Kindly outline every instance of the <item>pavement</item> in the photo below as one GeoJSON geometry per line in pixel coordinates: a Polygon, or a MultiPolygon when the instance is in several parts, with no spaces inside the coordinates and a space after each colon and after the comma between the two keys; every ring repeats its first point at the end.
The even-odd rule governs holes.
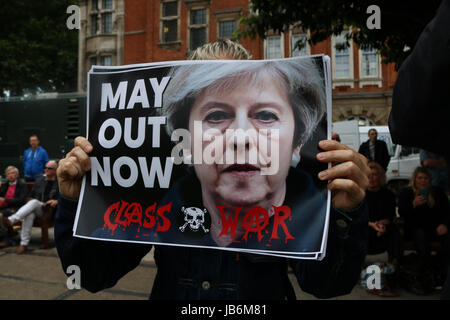
{"type": "MultiPolygon", "coordinates": [[[[152,251],[142,259],[141,264],[126,275],[113,287],[94,294],[82,289],[67,289],[67,277],[62,268],[55,248],[47,249],[39,249],[40,243],[40,229],[34,227],[28,253],[21,255],[16,254],[17,246],[0,249],[0,300],[135,300],[144,300],[148,299],[156,272],[152,251]]],[[[399,291],[400,296],[390,298],[377,296],[367,293],[360,285],[356,285],[350,294],[333,298],[333,300],[439,300],[440,291],[436,290],[433,294],[425,296],[419,296],[403,290],[399,291]]],[[[317,300],[317,298],[302,291],[296,282],[294,275],[290,272],[289,276],[296,292],[297,300],[317,300]]],[[[384,253],[376,256],[369,256],[366,262],[385,261],[387,257],[384,253]]],[[[49,229],[49,238],[53,241],[53,229],[49,229]]]]}

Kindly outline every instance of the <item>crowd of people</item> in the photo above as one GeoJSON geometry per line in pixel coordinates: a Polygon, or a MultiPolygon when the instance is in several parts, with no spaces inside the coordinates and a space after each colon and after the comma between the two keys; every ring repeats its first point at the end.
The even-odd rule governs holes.
{"type": "MultiPolygon", "coordinates": [[[[366,199],[369,209],[368,236],[368,255],[388,252],[388,262],[392,264],[396,271],[392,282],[394,286],[398,285],[403,263],[408,263],[403,259],[406,247],[417,251],[417,275],[423,275],[432,274],[431,280],[436,287],[442,287],[447,276],[447,271],[450,266],[450,241],[448,230],[450,219],[450,213],[448,179],[448,166],[444,157],[421,149],[421,165],[414,170],[408,186],[402,189],[398,195],[387,188],[386,179],[386,169],[389,163],[389,156],[385,142],[377,139],[377,132],[372,128],[369,132],[369,139],[361,145],[359,152],[365,155],[369,160],[369,166],[371,171],[369,175],[369,184],[366,194],[366,199]],[[433,250],[436,254],[432,255],[433,250]]],[[[410,288],[418,293],[424,290],[419,280],[416,288],[410,288]]],[[[380,290],[374,290],[377,294],[384,295],[380,290]]]]}
{"type": "Polygon", "coordinates": [[[24,179],[20,178],[20,173],[18,168],[12,165],[8,166],[5,170],[6,181],[1,183],[0,192],[0,248],[13,246],[17,243],[15,239],[18,233],[15,227],[20,224],[20,243],[17,253],[20,254],[27,252],[31,236],[33,224],[36,218],[42,218],[45,211],[49,209],[51,217],[55,213],[58,202],[59,191],[56,174],[57,162],[49,159],[48,155],[45,149],[39,145],[40,141],[36,135],[32,135],[29,140],[30,146],[24,153],[24,179]]]}

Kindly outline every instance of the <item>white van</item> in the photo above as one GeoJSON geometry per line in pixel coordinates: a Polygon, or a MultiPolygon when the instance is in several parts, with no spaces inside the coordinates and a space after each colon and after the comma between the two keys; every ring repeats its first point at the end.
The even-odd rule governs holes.
{"type": "Polygon", "coordinates": [[[351,121],[343,121],[333,123],[333,132],[339,133],[342,143],[351,147],[356,151],[358,151],[360,145],[369,139],[368,135],[368,131],[372,128],[376,129],[378,133],[378,139],[385,141],[391,158],[386,173],[387,183],[389,188],[398,194],[400,189],[408,184],[413,172],[417,166],[420,166],[420,149],[416,148],[403,146],[394,144],[392,141],[388,126],[358,126],[358,120],[353,120],[351,121]]]}

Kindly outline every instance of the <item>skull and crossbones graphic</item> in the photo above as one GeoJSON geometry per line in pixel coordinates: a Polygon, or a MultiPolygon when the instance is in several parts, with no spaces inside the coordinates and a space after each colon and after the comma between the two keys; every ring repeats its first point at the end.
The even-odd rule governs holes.
{"type": "Polygon", "coordinates": [[[200,228],[201,227],[205,233],[209,232],[209,229],[205,228],[203,224],[204,224],[205,220],[205,215],[208,211],[205,209],[201,210],[201,209],[194,207],[187,207],[189,208],[182,207],[181,210],[184,214],[184,220],[185,222],[183,226],[179,227],[179,228],[183,233],[185,229],[188,225],[192,231],[197,232],[200,228]]]}

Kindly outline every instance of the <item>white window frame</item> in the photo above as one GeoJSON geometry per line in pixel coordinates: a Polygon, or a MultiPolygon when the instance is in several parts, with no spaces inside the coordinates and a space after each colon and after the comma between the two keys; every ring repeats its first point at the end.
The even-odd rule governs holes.
{"type": "MultiPolygon", "coordinates": [[[[298,35],[301,36],[303,36],[307,39],[308,39],[310,35],[308,31],[307,33],[303,32],[304,33],[297,32],[293,33],[292,28],[289,32],[289,55],[290,57],[294,57],[293,52],[294,54],[294,50],[295,44],[294,37],[298,35]]],[[[311,49],[309,44],[308,41],[305,42],[306,56],[311,55],[311,49]]]]}
{"type": "Polygon", "coordinates": [[[279,34],[272,34],[268,35],[264,41],[264,59],[276,59],[283,58],[285,57],[284,38],[284,34],[283,32],[279,34]],[[275,58],[269,58],[268,55],[268,39],[272,37],[279,37],[280,39],[280,51],[281,57],[275,58]]]}
{"type": "Polygon", "coordinates": [[[358,52],[359,56],[359,77],[360,79],[359,84],[359,88],[361,88],[364,86],[371,85],[375,85],[379,87],[380,89],[382,86],[382,72],[381,59],[380,55],[376,52],[377,64],[377,75],[373,76],[367,76],[363,75],[363,50],[359,48],[358,52]]]}
{"type": "MultiPolygon", "coordinates": [[[[335,48],[337,41],[337,37],[333,35],[331,39],[332,67],[332,88],[334,89],[339,86],[349,86],[354,89],[354,66],[353,45],[353,41],[350,39],[348,48],[349,54],[349,77],[341,78],[336,78],[336,48],[335,48]]],[[[344,31],[341,35],[345,37],[345,33],[350,32],[350,31],[344,31]]]]}

